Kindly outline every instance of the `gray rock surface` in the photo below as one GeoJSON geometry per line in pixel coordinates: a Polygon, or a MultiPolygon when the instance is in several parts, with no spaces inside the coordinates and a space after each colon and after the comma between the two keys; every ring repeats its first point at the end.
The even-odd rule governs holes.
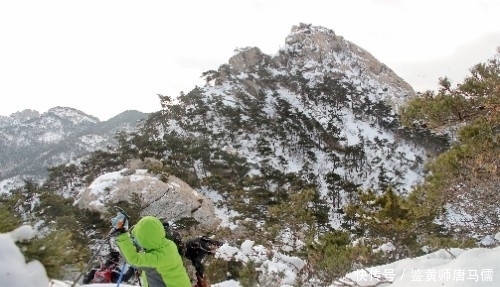
{"type": "Polygon", "coordinates": [[[220,221],[214,213],[214,206],[212,201],[203,195],[198,193],[187,184],[175,176],[169,176],[168,182],[163,182],[155,174],[150,174],[145,170],[137,170],[135,174],[130,174],[129,170],[122,170],[122,171],[104,175],[98,178],[88,187],[79,194],[78,205],[83,208],[87,208],[103,212],[105,211],[104,203],[111,205],[116,202],[123,201],[130,201],[133,194],[139,195],[143,209],[142,215],[150,215],[167,218],[170,221],[174,221],[184,218],[190,217],[201,223],[196,228],[207,231],[212,231],[216,229],[220,221]]]}

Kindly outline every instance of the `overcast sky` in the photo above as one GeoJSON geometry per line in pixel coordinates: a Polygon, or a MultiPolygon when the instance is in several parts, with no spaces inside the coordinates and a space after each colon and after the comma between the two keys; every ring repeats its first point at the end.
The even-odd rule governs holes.
{"type": "Polygon", "coordinates": [[[332,29],[337,34],[367,50],[414,87],[415,91],[436,90],[438,78],[446,75],[456,83],[462,80],[473,65],[491,58],[500,44],[500,0],[254,0],[184,0],[180,1],[154,0],[135,1],[123,0],[14,0],[0,2],[0,115],[6,116],[24,109],[33,109],[43,112],[54,106],[68,106],[105,120],[125,110],[134,109],[145,112],[152,112],[160,109],[158,94],[177,96],[181,91],[188,92],[197,84],[201,84],[200,76],[202,72],[217,68],[228,61],[237,47],[256,46],[268,54],[275,54],[282,46],[293,25],[304,23],[322,26],[332,29]]]}

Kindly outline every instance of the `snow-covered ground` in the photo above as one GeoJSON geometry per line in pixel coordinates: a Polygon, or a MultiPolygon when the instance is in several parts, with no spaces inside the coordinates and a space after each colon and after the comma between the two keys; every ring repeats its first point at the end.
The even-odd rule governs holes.
{"type": "MultiPolygon", "coordinates": [[[[420,257],[402,260],[389,264],[355,271],[346,275],[339,284],[330,286],[355,286],[428,287],[438,286],[455,287],[500,286],[500,247],[490,249],[476,248],[467,250],[459,249],[442,250],[420,257]]],[[[37,261],[26,262],[24,257],[14,242],[28,240],[32,237],[34,232],[31,226],[22,226],[10,233],[0,234],[0,286],[11,287],[69,287],[71,283],[48,278],[43,265],[37,261]]],[[[284,271],[285,277],[278,286],[292,286],[288,279],[294,278],[297,270],[303,263],[300,259],[281,255],[276,252],[272,259],[267,259],[261,246],[255,246],[252,242],[247,240],[238,248],[227,245],[222,246],[217,257],[233,256],[243,261],[250,259],[259,261],[265,265],[268,272],[284,271]]],[[[231,280],[211,285],[215,287],[241,287],[237,281],[231,280]]],[[[100,287],[108,287],[114,286],[118,284],[92,284],[85,286],[100,287]]],[[[133,285],[119,284],[123,287],[130,287],[133,285]]],[[[497,240],[500,239],[500,234],[496,234],[497,240]]]]}
{"type": "MultiPolygon", "coordinates": [[[[500,247],[490,249],[480,248],[465,250],[461,249],[441,250],[421,257],[401,260],[390,264],[355,271],[346,275],[339,283],[329,287],[352,286],[389,286],[393,287],[420,286],[430,287],[435,286],[460,287],[483,286],[500,286],[500,247]]],[[[43,265],[36,261],[26,263],[24,257],[15,244],[16,241],[28,240],[36,233],[31,226],[22,226],[12,232],[0,235],[0,287],[66,287],[71,286],[72,282],[65,282],[48,278],[43,265]]],[[[246,263],[251,260],[260,266],[259,271],[269,278],[281,278],[273,286],[289,287],[293,286],[298,272],[306,263],[298,257],[286,256],[279,250],[270,250],[249,240],[245,240],[241,245],[237,246],[226,244],[219,248],[216,257],[226,259],[230,259],[246,263]]],[[[216,208],[216,213],[225,223],[237,224],[229,213],[223,209],[216,208]]],[[[230,280],[211,285],[215,287],[238,287],[242,286],[236,281],[230,280]]],[[[199,190],[215,202],[221,200],[217,193],[206,190],[199,190]]],[[[490,239],[490,247],[500,242],[500,233],[490,239]]],[[[93,284],[85,286],[100,287],[109,287],[118,285],[114,284],[93,284]]],[[[131,285],[119,284],[123,287],[130,287],[131,285]]]]}

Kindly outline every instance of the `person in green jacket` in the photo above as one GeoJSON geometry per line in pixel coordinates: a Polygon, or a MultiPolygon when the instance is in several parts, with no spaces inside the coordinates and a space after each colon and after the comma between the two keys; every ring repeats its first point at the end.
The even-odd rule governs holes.
{"type": "Polygon", "coordinates": [[[136,268],[142,271],[141,279],[143,287],[191,287],[191,283],[176,246],[174,242],[165,238],[165,231],[161,222],[158,218],[151,216],[145,216],[139,220],[135,226],[128,233],[128,220],[124,215],[119,213],[112,221],[113,226],[118,235],[115,240],[120,252],[127,263],[136,268]],[[139,252],[136,245],[144,250],[139,252]]]}

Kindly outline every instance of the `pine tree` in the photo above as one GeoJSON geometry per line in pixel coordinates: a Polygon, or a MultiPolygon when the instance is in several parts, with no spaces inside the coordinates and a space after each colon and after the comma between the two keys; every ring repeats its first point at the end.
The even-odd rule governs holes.
{"type": "Polygon", "coordinates": [[[475,65],[471,70],[471,75],[465,78],[462,84],[453,87],[447,78],[440,79],[441,87],[436,95],[429,92],[411,101],[402,114],[403,121],[407,126],[416,123],[427,126],[435,131],[444,129],[457,130],[453,135],[455,142],[453,146],[429,164],[429,174],[423,186],[417,191],[421,198],[429,201],[420,205],[426,207],[425,214],[434,214],[444,225],[448,232],[458,238],[476,237],[496,233],[500,222],[500,213],[495,199],[500,183],[500,159],[498,155],[500,151],[500,137],[499,133],[500,121],[500,48],[498,53],[489,61],[475,65]],[[459,220],[455,216],[449,216],[449,212],[465,215],[459,220]]]}
{"type": "Polygon", "coordinates": [[[364,191],[359,191],[358,198],[360,199],[354,204],[348,205],[345,209],[345,220],[353,223],[354,233],[361,237],[365,237],[376,246],[390,242],[395,246],[396,250],[390,253],[387,259],[396,260],[412,255],[415,249],[418,230],[415,229],[415,220],[409,209],[409,205],[407,199],[395,193],[392,188],[388,188],[382,194],[378,194],[372,190],[364,191]]]}
{"type": "Polygon", "coordinates": [[[288,201],[283,202],[275,206],[269,207],[269,213],[270,217],[269,222],[272,228],[277,228],[281,231],[285,231],[285,229],[289,228],[293,237],[294,247],[298,246],[299,240],[304,242],[313,237],[317,234],[316,217],[312,208],[315,195],[314,189],[307,189],[291,194],[288,201]]]}
{"type": "Polygon", "coordinates": [[[21,222],[17,215],[10,210],[9,207],[4,204],[2,199],[0,195],[0,233],[4,233],[9,232],[19,227],[21,222]]]}

